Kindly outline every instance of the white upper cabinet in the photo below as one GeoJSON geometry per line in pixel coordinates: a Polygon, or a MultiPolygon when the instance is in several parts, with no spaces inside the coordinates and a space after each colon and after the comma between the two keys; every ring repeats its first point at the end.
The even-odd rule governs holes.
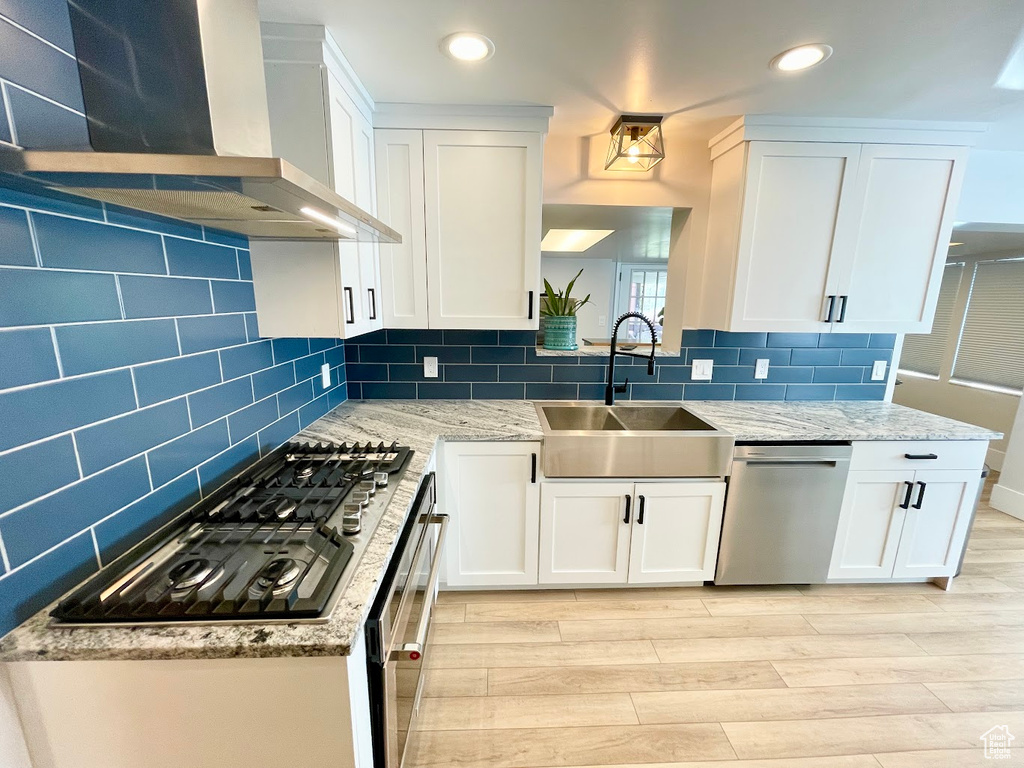
{"type": "Polygon", "coordinates": [[[925,333],[930,331],[967,155],[967,148],[944,146],[863,145],[860,152],[860,164],[854,198],[861,215],[851,256],[843,262],[846,268],[833,292],[842,297],[840,311],[846,310],[835,330],[846,332],[874,332],[925,333]]]}
{"type": "Polygon", "coordinates": [[[403,243],[380,245],[380,260],[381,305],[385,326],[391,328],[428,328],[427,293],[427,271],[423,160],[423,134],[421,130],[397,129],[377,129],[374,138],[377,179],[378,216],[403,235],[403,243]]]}
{"type": "Polygon", "coordinates": [[[377,194],[380,215],[403,234],[403,244],[382,246],[381,287],[384,297],[385,324],[390,327],[453,329],[537,329],[540,292],[541,184],[543,131],[521,131],[414,128],[377,128],[376,132],[377,194]]]}
{"type": "Polygon", "coordinates": [[[741,120],[711,141],[713,166],[706,253],[690,259],[687,272],[701,280],[700,306],[686,310],[686,325],[735,331],[924,333],[929,332],[973,127],[913,124],[869,125],[862,121],[761,118],[741,120]]]}
{"type": "Polygon", "coordinates": [[[542,137],[537,133],[485,131],[425,131],[424,136],[424,171],[427,181],[425,193],[429,328],[470,328],[537,329],[540,278],[541,176],[542,137]]]}
{"type": "MultiPolygon", "coordinates": [[[[320,27],[266,23],[263,27],[265,60],[273,151],[371,214],[376,211],[372,103],[333,40],[320,27]]],[[[260,334],[267,337],[331,337],[350,338],[382,327],[377,243],[307,243],[251,241],[250,246],[260,334]]]]}

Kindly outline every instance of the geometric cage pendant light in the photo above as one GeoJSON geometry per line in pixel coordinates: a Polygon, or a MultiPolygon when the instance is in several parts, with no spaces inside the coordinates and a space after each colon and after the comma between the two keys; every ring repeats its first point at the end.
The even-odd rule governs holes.
{"type": "Polygon", "coordinates": [[[611,141],[605,165],[605,170],[644,172],[650,170],[665,157],[664,146],[661,127],[662,116],[647,116],[621,115],[611,130],[611,141]]]}

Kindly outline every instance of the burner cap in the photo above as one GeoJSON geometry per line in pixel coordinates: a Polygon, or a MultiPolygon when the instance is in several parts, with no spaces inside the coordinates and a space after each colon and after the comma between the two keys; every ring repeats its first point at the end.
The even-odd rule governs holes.
{"type": "Polygon", "coordinates": [[[168,571],[168,580],[174,591],[189,590],[205,582],[213,571],[213,565],[206,558],[194,558],[180,562],[168,571]]]}
{"type": "Polygon", "coordinates": [[[296,509],[298,505],[293,499],[284,499],[276,500],[272,499],[265,502],[258,507],[256,511],[257,516],[261,519],[267,519],[271,517],[275,517],[282,520],[287,519],[296,509]]]}
{"type": "Polygon", "coordinates": [[[310,477],[314,474],[314,468],[312,463],[307,463],[298,467],[297,468],[295,473],[297,478],[302,479],[306,479],[310,477]]]}
{"type": "Polygon", "coordinates": [[[256,585],[262,592],[270,588],[275,595],[289,591],[300,574],[305,564],[290,558],[278,558],[268,563],[262,570],[256,581],[256,585]]]}

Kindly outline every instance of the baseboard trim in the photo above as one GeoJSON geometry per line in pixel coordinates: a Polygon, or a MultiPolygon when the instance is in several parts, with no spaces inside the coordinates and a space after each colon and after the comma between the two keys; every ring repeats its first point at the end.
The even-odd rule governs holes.
{"type": "Polygon", "coordinates": [[[1000,484],[998,484],[993,487],[990,501],[990,505],[996,509],[1019,519],[1024,520],[1024,493],[1012,489],[1000,484]]]}

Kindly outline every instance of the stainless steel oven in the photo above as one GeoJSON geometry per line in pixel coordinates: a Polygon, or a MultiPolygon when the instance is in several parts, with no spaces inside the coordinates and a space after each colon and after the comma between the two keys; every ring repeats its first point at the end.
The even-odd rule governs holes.
{"type": "Polygon", "coordinates": [[[436,490],[434,473],[430,473],[423,481],[366,625],[367,656],[375,768],[398,768],[402,764],[409,736],[414,729],[422,687],[424,670],[430,647],[431,619],[437,591],[442,551],[448,523],[448,516],[436,514],[436,490]]]}

